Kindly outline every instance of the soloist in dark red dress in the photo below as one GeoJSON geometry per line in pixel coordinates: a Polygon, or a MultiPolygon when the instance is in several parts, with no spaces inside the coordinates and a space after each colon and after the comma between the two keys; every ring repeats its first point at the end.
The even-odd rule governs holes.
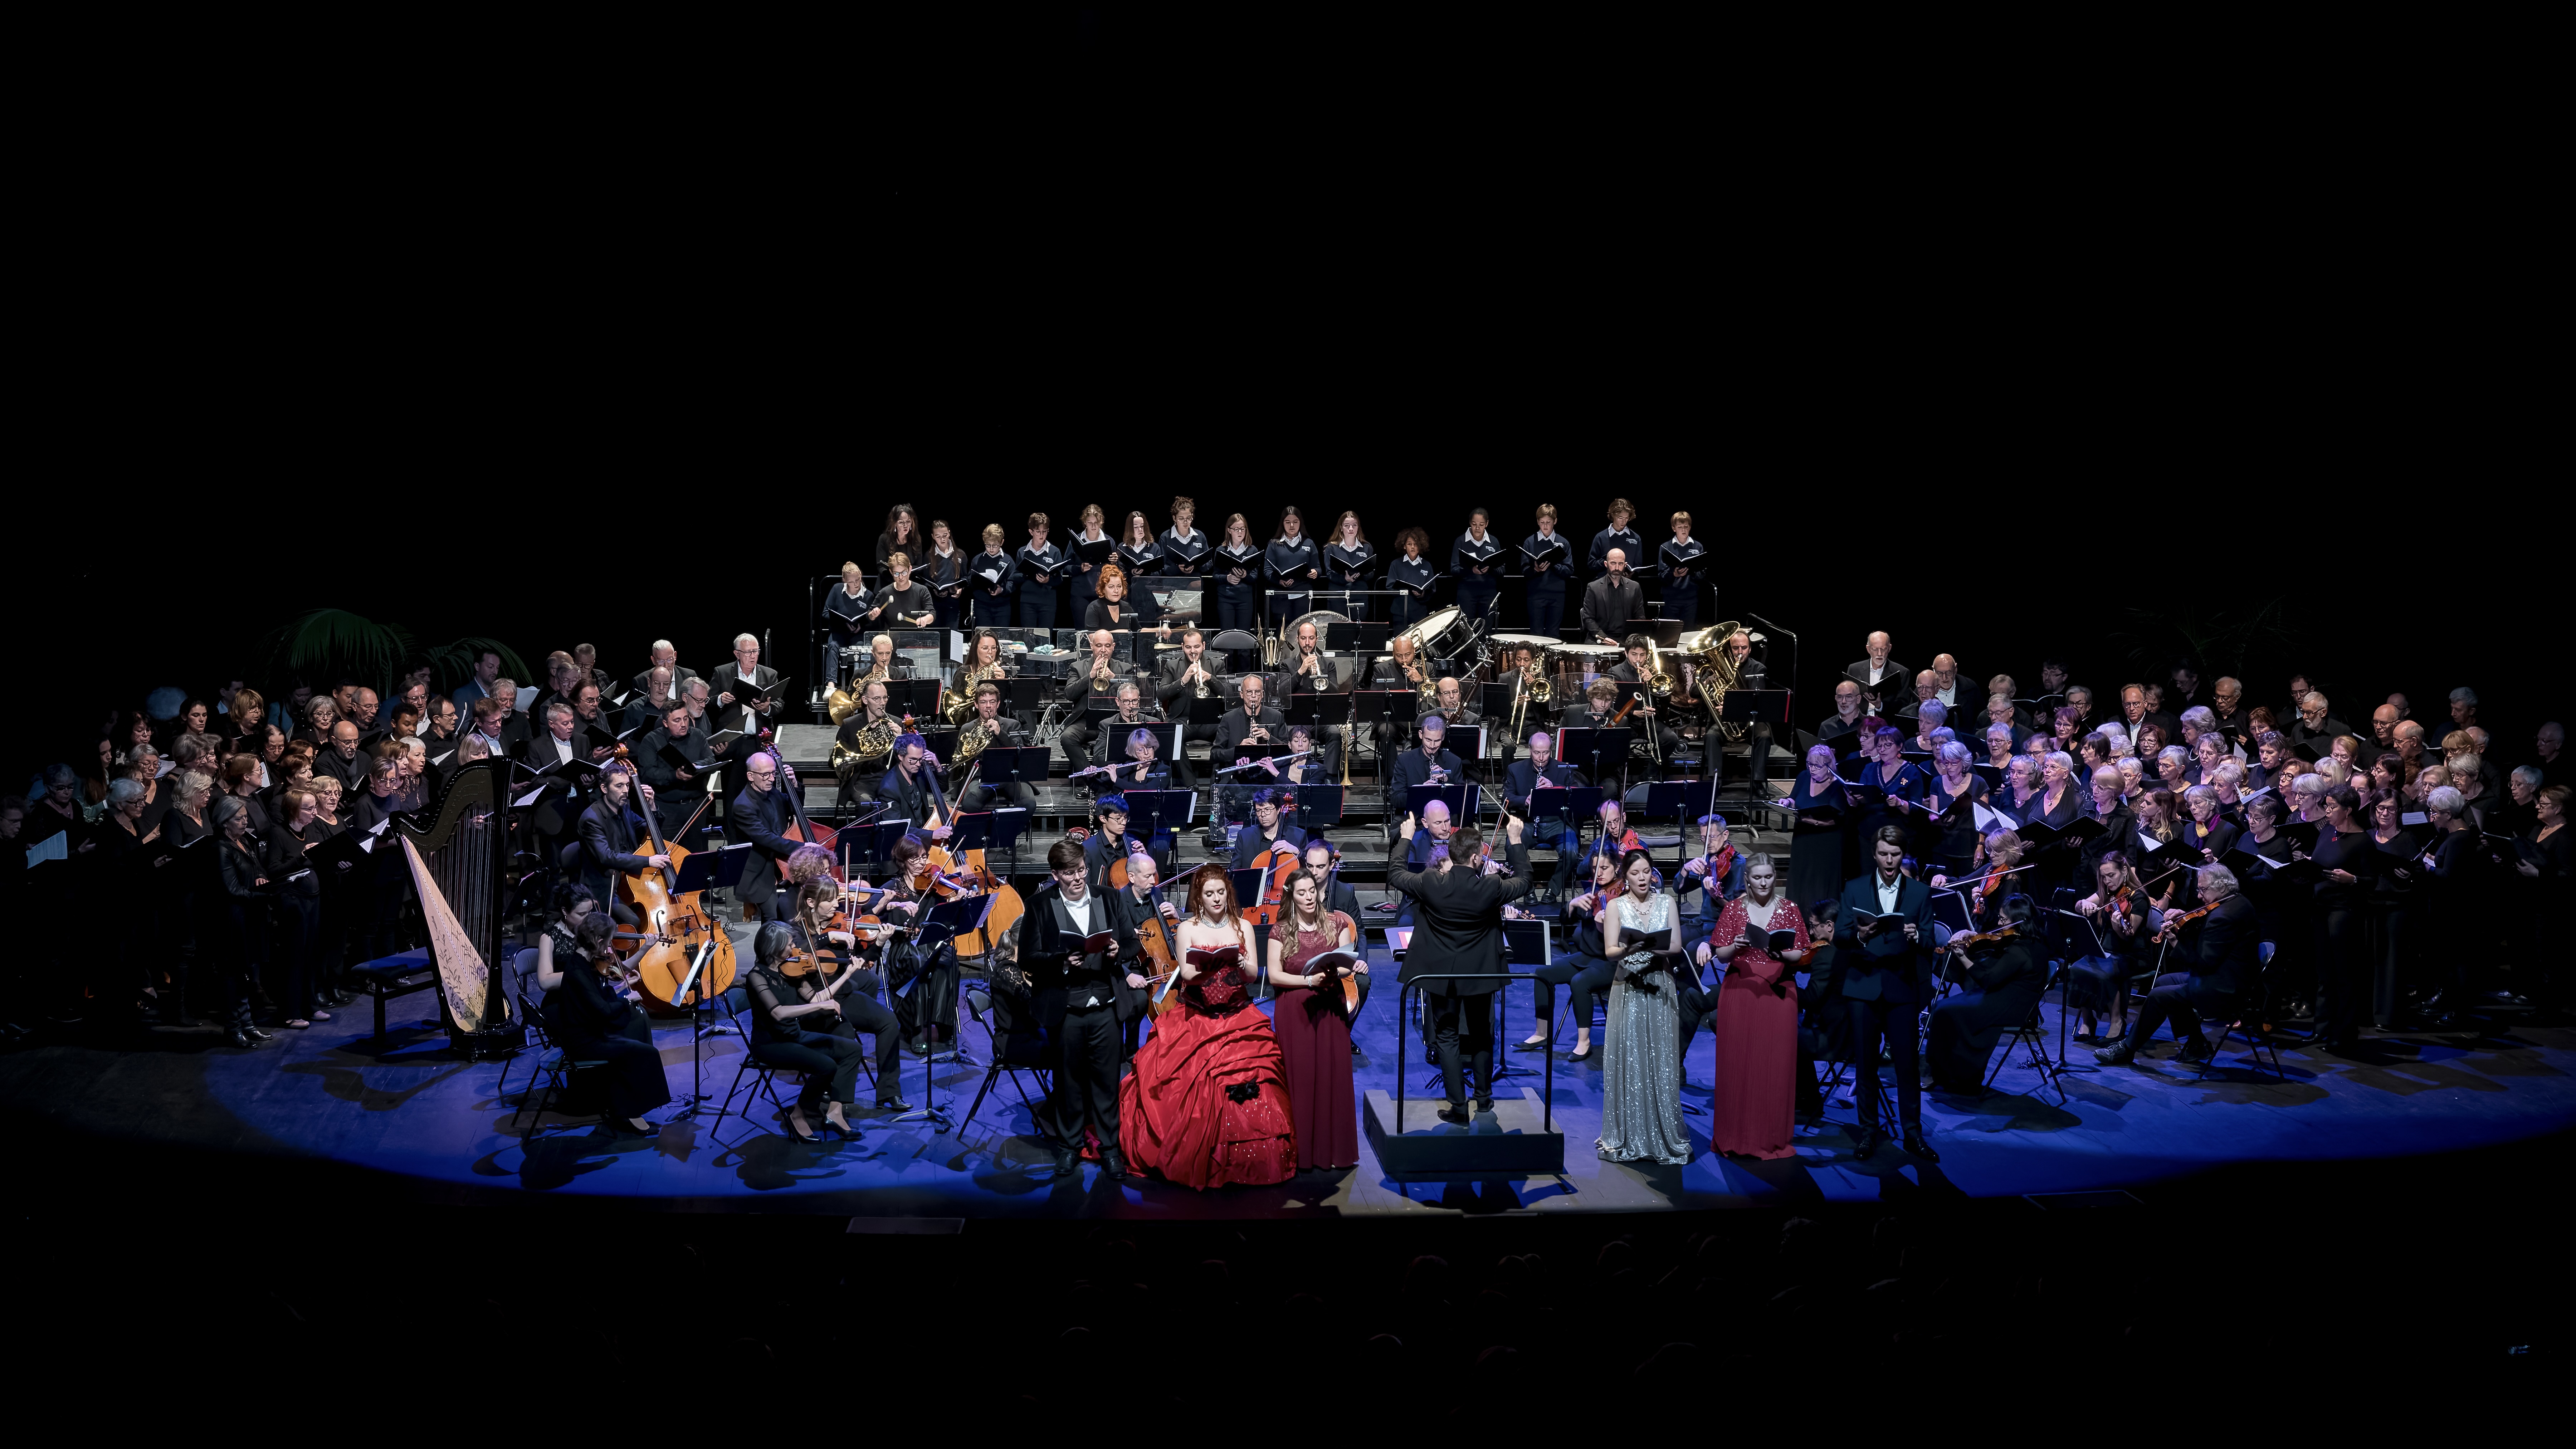
{"type": "Polygon", "coordinates": [[[1252,1007],[1238,946],[1187,953],[1200,974],[1182,986],[1183,1007],[1160,1016],[1119,1089],[1122,1145],[1132,1164],[1198,1190],[1229,1183],[1267,1184],[1289,1180],[1298,1165],[1280,1045],[1269,1020],[1252,1007]]]}
{"type": "MultiPolygon", "coordinates": [[[[1278,987],[1273,1012],[1276,1036],[1284,1061],[1299,1169],[1356,1167],[1358,1138],[1349,1025],[1335,1005],[1344,997],[1338,982],[1325,992],[1303,987],[1278,987]]],[[[1347,914],[1332,912],[1325,931],[1301,931],[1283,949],[1282,970],[1289,975],[1304,974],[1312,958],[1336,948],[1344,932],[1357,933],[1347,914]]]]}
{"type": "MultiPolygon", "coordinates": [[[[1793,979],[1777,991],[1790,969],[1764,951],[1749,944],[1735,955],[1721,985],[1714,1011],[1713,1030],[1716,1040],[1714,1095],[1709,1132],[1712,1147],[1719,1152],[1761,1159],[1794,1157],[1798,999],[1793,979]]],[[[1733,942],[1745,933],[1749,917],[1740,897],[1723,909],[1708,938],[1712,946],[1733,942]]],[[[1770,930],[1793,931],[1798,952],[1810,949],[1807,931],[1797,906],[1781,898],[1772,913],[1770,930]]]]}

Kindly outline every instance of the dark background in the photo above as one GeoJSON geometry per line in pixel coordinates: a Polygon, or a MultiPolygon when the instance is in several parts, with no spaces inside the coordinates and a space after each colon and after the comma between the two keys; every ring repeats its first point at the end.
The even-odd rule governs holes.
{"type": "MultiPolygon", "coordinates": [[[[2367,489],[2336,508],[2286,508],[2269,532],[2216,519],[2160,541],[2151,530],[2085,550],[1989,547],[1987,524],[1925,529],[1922,503],[1893,492],[1872,541],[1836,542],[1843,503],[1866,490],[1837,473],[1799,481],[1533,487],[1391,475],[1308,484],[1188,482],[1202,528],[1217,534],[1227,511],[1260,501],[1256,536],[1270,536],[1280,502],[1297,501],[1318,534],[1348,505],[1382,548],[1407,524],[1423,525],[1442,554],[1475,502],[1492,509],[1498,534],[1517,542],[1542,498],[1559,506],[1565,533],[1588,540],[1614,491],[1637,502],[1650,546],[1673,507],[1685,504],[1721,554],[1716,618],[1770,619],[1775,679],[1795,660],[1802,723],[1829,712],[1831,680],[1873,627],[1893,632],[1896,658],[1919,669],[1947,650],[1975,682],[2006,671],[2032,690],[2042,654],[2062,652],[2104,697],[2175,651],[2178,631],[2279,599],[2278,627],[2246,642],[2243,672],[2251,702],[2280,704],[2291,669],[2309,670],[2356,729],[2390,689],[2404,690],[2436,735],[2451,686],[2477,688],[2502,761],[2527,759],[2532,726],[2570,714],[2566,671],[2546,664],[2562,615],[2563,582],[2545,576],[2565,550],[2546,529],[2481,538],[2475,563],[2449,563],[2440,510],[2407,493],[2426,536],[2369,547],[2281,545],[2312,517],[2369,515],[2367,489]]],[[[209,692],[260,656],[264,634],[309,608],[328,605],[404,626],[424,644],[484,633],[509,642],[533,667],[547,651],[590,641],[613,672],[641,670],[649,641],[665,635],[701,673],[725,661],[734,632],[768,633],[776,666],[807,677],[808,576],[829,575],[845,557],[870,563],[887,504],[899,496],[971,541],[986,521],[1003,521],[1017,547],[1028,511],[1048,511],[1060,539],[1089,500],[1117,517],[1134,505],[1163,525],[1175,484],[996,486],[954,479],[906,485],[797,483],[777,490],[808,501],[769,507],[750,483],[715,489],[717,521],[650,550],[649,568],[613,537],[567,525],[563,547],[467,548],[473,532],[402,524],[385,566],[266,567],[245,558],[259,585],[214,597],[127,558],[64,557],[61,573],[24,568],[12,578],[5,616],[10,657],[43,681],[44,707],[11,712],[3,733],[6,789],[53,758],[84,766],[102,713],[164,683],[209,692]]],[[[2169,506],[2128,503],[2111,487],[2084,516],[2152,518],[2169,506]]],[[[1514,595],[1506,593],[1507,628],[1521,622],[1514,595]]]]}

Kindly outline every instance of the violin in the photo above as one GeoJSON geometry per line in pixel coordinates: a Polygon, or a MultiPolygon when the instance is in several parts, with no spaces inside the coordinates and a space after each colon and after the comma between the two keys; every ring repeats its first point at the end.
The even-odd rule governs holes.
{"type": "Polygon", "coordinates": [[[1996,943],[2016,939],[2020,933],[2020,926],[2008,924],[1990,931],[1967,933],[1952,936],[1948,942],[1950,949],[1962,951],[1972,947],[1996,943]]]}
{"type": "Polygon", "coordinates": [[[2179,927],[2207,916],[2223,903],[2223,899],[2219,901],[2212,901],[2177,915],[2169,916],[2164,920],[2157,933],[2157,940],[2167,940],[2179,927]]]}

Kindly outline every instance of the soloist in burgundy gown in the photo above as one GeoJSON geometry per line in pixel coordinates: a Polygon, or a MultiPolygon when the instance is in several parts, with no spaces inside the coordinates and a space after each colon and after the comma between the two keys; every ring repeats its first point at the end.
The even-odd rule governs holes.
{"type": "MultiPolygon", "coordinates": [[[[1793,1158],[1796,1095],[1798,995],[1794,980],[1777,990],[1789,968],[1762,949],[1749,944],[1735,954],[1720,987],[1712,1028],[1716,1039],[1714,1096],[1709,1133],[1712,1146],[1718,1152],[1760,1159],[1793,1158]]],[[[1729,902],[1707,938],[1713,946],[1733,942],[1746,933],[1748,914],[1742,898],[1729,902]]],[[[1808,934],[1798,907],[1784,898],[1775,905],[1769,929],[1794,932],[1796,951],[1809,950],[1808,934]]]]}
{"type": "Polygon", "coordinates": [[[1230,1183],[1271,1184],[1291,1179],[1298,1168],[1283,1058],[1270,1021],[1252,1007],[1238,946],[1219,950],[1193,949],[1187,957],[1201,973],[1181,986],[1183,1006],[1160,1017],[1120,1086],[1119,1120],[1125,1153],[1136,1166],[1197,1190],[1230,1183]]]}
{"type": "MultiPolygon", "coordinates": [[[[1278,987],[1274,1009],[1275,1032],[1285,1064],[1292,1107],[1297,1163],[1300,1168],[1342,1168],[1358,1164],[1358,1137],[1349,1025],[1336,1004],[1344,995],[1338,983],[1327,993],[1304,987],[1278,987]]],[[[1328,931],[1300,931],[1283,951],[1282,970],[1291,975],[1305,975],[1313,958],[1336,948],[1343,932],[1357,936],[1355,924],[1341,911],[1327,916],[1328,931]]]]}

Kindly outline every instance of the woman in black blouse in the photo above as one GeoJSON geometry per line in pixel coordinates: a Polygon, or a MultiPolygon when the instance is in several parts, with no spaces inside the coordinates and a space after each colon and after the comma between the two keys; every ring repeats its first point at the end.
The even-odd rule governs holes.
{"type": "Polygon", "coordinates": [[[1150,625],[1158,638],[1169,638],[1169,626],[1159,620],[1161,612],[1149,593],[1130,600],[1128,575],[1118,566],[1110,563],[1099,570],[1096,596],[1086,605],[1083,624],[1086,631],[1107,629],[1118,635],[1115,657],[1132,663],[1141,657],[1150,662],[1150,652],[1136,649],[1136,632],[1150,625]]]}
{"type": "Polygon", "coordinates": [[[2385,1029],[2393,1024],[2402,994],[2419,985],[2415,928],[2426,873],[2423,835],[2402,823],[2403,803],[2391,794],[2369,802],[2370,836],[2382,859],[2372,881],[2368,899],[2376,940],[2370,1014],[2375,1025],[2385,1029]]]}
{"type": "Polygon", "coordinates": [[[212,993],[227,1009],[230,1045],[247,1049],[270,1037],[253,1024],[251,997],[254,967],[265,937],[269,898],[274,894],[251,840],[249,801],[229,796],[216,800],[208,813],[219,835],[208,848],[216,851],[216,889],[210,891],[204,956],[213,969],[212,993]]]}
{"type": "Polygon", "coordinates": [[[2566,785],[2544,785],[2533,795],[2534,824],[2522,835],[2523,855],[2538,857],[2517,859],[2515,869],[2522,885],[2520,906],[2511,923],[2520,928],[2516,941],[2535,958],[2538,969],[2527,974],[2524,992],[2555,1007],[2563,1002],[2570,977],[2567,968],[2568,943],[2576,937],[2565,928],[2562,913],[2568,902],[2571,877],[2576,877],[2576,843],[2565,826],[2571,791],[2566,785]]]}
{"type": "Polygon", "coordinates": [[[1794,902],[1837,898],[1843,883],[1856,873],[1850,867],[1852,813],[1848,793],[1835,774],[1835,754],[1831,747],[1820,743],[1807,750],[1806,767],[1793,786],[1790,802],[1795,823],[1790,862],[1790,897],[1794,902]]]}
{"type": "Polygon", "coordinates": [[[2309,856],[2325,873],[2315,886],[2312,940],[2316,954],[2318,987],[2314,1033],[2329,1049],[2342,1050],[2357,1044],[2372,964],[2364,930],[2370,881],[2380,867],[2381,856],[2359,818],[2359,795],[2347,785],[2329,786],[2321,800],[2322,818],[2316,844],[2309,856]]]}
{"type": "Polygon", "coordinates": [[[318,791],[300,782],[281,789],[274,803],[280,818],[266,837],[261,872],[277,889],[277,907],[274,918],[271,994],[283,1016],[282,1025],[298,1030],[308,1027],[314,1011],[314,957],[319,945],[321,887],[317,872],[304,861],[305,852],[329,838],[329,830],[317,819],[318,791]]]}
{"type": "Polygon", "coordinates": [[[2186,817],[2180,828],[2183,844],[2199,853],[2203,863],[2215,863],[2234,846],[2240,833],[2237,827],[2224,817],[2218,790],[2210,784],[2193,785],[2182,794],[2186,817]]]}
{"type": "Polygon", "coordinates": [[[917,557],[925,551],[925,543],[917,511],[907,503],[896,503],[890,508],[885,529],[876,542],[875,563],[880,577],[885,573],[890,555],[898,550],[917,557]]]}
{"type": "Polygon", "coordinates": [[[1983,779],[1970,771],[1970,751],[1962,744],[1950,739],[1935,748],[1936,775],[1927,784],[1924,799],[1929,811],[1933,812],[1932,869],[1954,881],[1975,876],[1982,838],[1975,819],[1975,806],[1984,800],[1988,790],[1983,779]]]}
{"type": "Polygon", "coordinates": [[[550,1037],[569,1059],[603,1060],[598,1083],[576,1082],[604,1092],[607,1119],[647,1136],[659,1130],[642,1115],[671,1101],[660,1050],[652,1043],[649,1023],[623,980],[623,967],[613,949],[614,918],[596,909],[584,916],[576,930],[576,956],[567,962],[554,958],[550,939],[541,942],[537,984],[549,994],[550,1037]]]}

